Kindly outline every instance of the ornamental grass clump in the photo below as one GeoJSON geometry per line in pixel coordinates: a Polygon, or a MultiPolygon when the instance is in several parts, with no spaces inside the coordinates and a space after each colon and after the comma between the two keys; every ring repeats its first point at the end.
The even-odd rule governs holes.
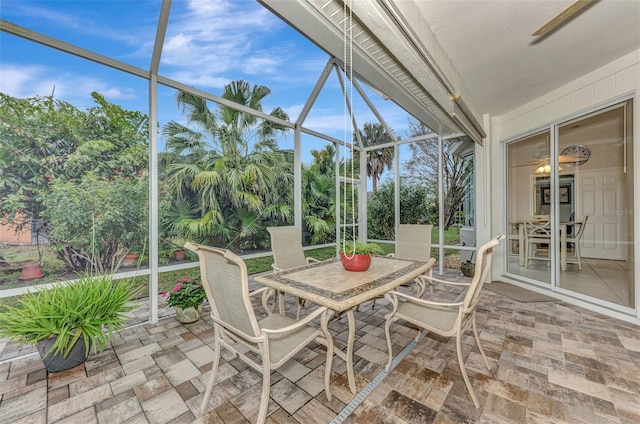
{"type": "Polygon", "coordinates": [[[192,279],[186,276],[185,276],[177,280],[177,283],[175,287],[169,291],[164,293],[161,297],[165,298],[168,305],[174,307],[184,308],[192,307],[197,309],[204,301],[206,298],[206,293],[200,282],[199,278],[192,279]]]}
{"type": "Polygon", "coordinates": [[[132,301],[138,293],[131,284],[123,280],[114,282],[110,275],[95,276],[85,275],[74,281],[56,284],[50,289],[27,293],[21,296],[18,306],[6,306],[0,314],[0,336],[9,338],[23,344],[36,343],[46,339],[56,339],[51,348],[46,354],[62,354],[65,358],[79,339],[85,342],[85,356],[89,355],[90,346],[94,346],[94,352],[101,352],[112,339],[114,334],[123,329],[124,323],[130,318],[127,313],[136,308],[132,301]]]}

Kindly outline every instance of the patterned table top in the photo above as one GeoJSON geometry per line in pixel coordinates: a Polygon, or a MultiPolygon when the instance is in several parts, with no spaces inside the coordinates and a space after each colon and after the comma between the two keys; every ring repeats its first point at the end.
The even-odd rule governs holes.
{"type": "Polygon", "coordinates": [[[373,256],[370,268],[366,271],[360,272],[348,271],[344,269],[339,259],[333,259],[287,270],[255,277],[256,281],[262,284],[307,300],[337,311],[343,311],[354,307],[361,303],[381,295],[403,284],[411,281],[418,276],[424,273],[433,265],[433,261],[428,262],[404,260],[394,258],[373,256]]]}

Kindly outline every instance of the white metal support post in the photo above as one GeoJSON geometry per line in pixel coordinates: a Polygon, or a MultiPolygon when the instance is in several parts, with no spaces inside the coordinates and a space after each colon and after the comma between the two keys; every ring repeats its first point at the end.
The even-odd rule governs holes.
{"type": "Polygon", "coordinates": [[[438,196],[439,202],[438,213],[439,217],[438,221],[439,243],[439,274],[444,275],[444,200],[443,170],[443,140],[441,135],[438,135],[438,196]]]}
{"type": "Polygon", "coordinates": [[[149,294],[150,322],[154,323],[158,321],[159,310],[158,301],[159,296],[158,279],[158,269],[159,265],[158,258],[158,238],[159,222],[158,211],[159,207],[158,190],[158,132],[157,95],[158,73],[162,49],[164,42],[172,0],[163,0],[161,8],[150,66],[149,91],[149,218],[148,222],[149,246],[149,294]]]}

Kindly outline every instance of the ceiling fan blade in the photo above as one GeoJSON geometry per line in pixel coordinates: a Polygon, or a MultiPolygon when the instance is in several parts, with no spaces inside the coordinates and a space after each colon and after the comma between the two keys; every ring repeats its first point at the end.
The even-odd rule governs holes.
{"type": "Polygon", "coordinates": [[[548,22],[532,34],[532,36],[538,36],[543,35],[561,24],[585,7],[594,1],[592,0],[578,0],[572,4],[553,18],[548,22]]]}
{"type": "Polygon", "coordinates": [[[574,155],[561,155],[558,157],[559,163],[571,163],[580,162],[584,161],[584,158],[574,155]]]}

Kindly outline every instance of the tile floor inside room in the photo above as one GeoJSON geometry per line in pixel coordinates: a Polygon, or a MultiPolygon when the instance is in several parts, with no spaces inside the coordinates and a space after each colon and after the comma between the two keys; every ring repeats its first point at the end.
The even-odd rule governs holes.
{"type": "MultiPolygon", "coordinates": [[[[456,357],[455,340],[426,334],[388,375],[381,375],[387,356],[383,322],[388,308],[384,300],[362,305],[356,313],[355,363],[357,389],[369,393],[356,407],[349,407],[355,396],[348,389],[345,362],[335,356],[331,384],[333,400],[327,402],[322,383],[325,349],[322,345],[311,345],[278,371],[272,373],[268,423],[485,423],[640,423],[640,327],[558,301],[522,303],[485,289],[477,313],[480,336],[492,367],[487,371],[470,332],[462,340],[467,370],[480,401],[480,409],[475,409],[462,380],[456,357]]],[[[91,356],[86,363],[67,371],[47,375],[34,349],[0,341],[0,423],[250,423],[255,421],[261,388],[261,375],[223,350],[218,381],[204,416],[198,412],[211,370],[213,332],[209,316],[184,326],[171,317],[126,329],[103,353],[91,356]]],[[[417,331],[401,322],[391,326],[395,355],[411,343],[417,331]]],[[[347,336],[346,317],[330,325],[337,347],[344,347],[347,336]]],[[[437,287],[434,298],[452,300],[458,293],[437,287]]],[[[447,278],[464,279],[449,271],[447,278]]]]}
{"type": "MultiPolygon", "coordinates": [[[[581,271],[576,264],[567,264],[567,269],[560,272],[560,280],[559,287],[581,294],[615,304],[632,308],[635,294],[632,289],[634,283],[633,274],[630,270],[629,264],[625,261],[620,261],[584,258],[581,271]]],[[[532,260],[528,268],[519,266],[517,257],[510,257],[509,268],[511,273],[539,281],[548,283],[551,278],[551,269],[548,262],[532,260]]]]}

